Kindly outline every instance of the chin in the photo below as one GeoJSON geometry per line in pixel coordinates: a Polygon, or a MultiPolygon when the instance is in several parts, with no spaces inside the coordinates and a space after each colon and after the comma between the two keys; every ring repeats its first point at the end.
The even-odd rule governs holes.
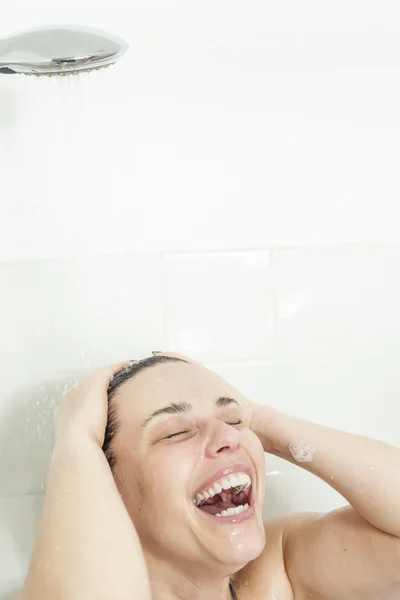
{"type": "Polygon", "coordinates": [[[265,546],[265,533],[264,528],[259,527],[254,531],[249,532],[245,535],[240,535],[235,536],[233,531],[232,535],[228,541],[225,552],[221,553],[221,557],[226,564],[237,565],[239,569],[248,563],[258,558],[263,551],[265,546]]]}
{"type": "MultiPolygon", "coordinates": [[[[211,536],[207,538],[206,546],[209,554],[211,549],[212,559],[227,568],[225,573],[230,574],[238,571],[250,562],[258,558],[263,551],[266,543],[265,531],[261,515],[261,511],[253,510],[245,519],[239,522],[233,520],[229,523],[225,519],[223,523],[217,522],[213,528],[211,536]]],[[[202,538],[203,549],[205,540],[202,538]]]]}
{"type": "Polygon", "coordinates": [[[234,547],[226,548],[223,552],[222,548],[218,556],[215,556],[215,563],[219,563],[221,573],[226,577],[230,576],[244,568],[247,565],[258,558],[262,553],[266,542],[255,543],[254,540],[249,540],[241,545],[239,544],[234,547]]]}

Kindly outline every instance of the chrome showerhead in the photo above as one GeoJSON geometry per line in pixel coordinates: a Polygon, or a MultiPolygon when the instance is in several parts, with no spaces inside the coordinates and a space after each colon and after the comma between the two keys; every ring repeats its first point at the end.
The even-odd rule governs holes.
{"type": "Polygon", "coordinates": [[[56,76],[77,75],[82,72],[88,72],[110,66],[128,50],[129,46],[125,40],[103,31],[81,26],[68,25],[37,28],[0,40],[0,74],[20,74],[51,77],[56,76]]]}

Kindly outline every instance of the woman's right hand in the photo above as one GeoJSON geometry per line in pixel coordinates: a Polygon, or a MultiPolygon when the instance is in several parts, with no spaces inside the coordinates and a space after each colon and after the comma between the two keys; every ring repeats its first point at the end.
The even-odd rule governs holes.
{"type": "Polygon", "coordinates": [[[111,379],[120,371],[133,362],[131,360],[126,362],[113,365],[97,372],[78,385],[71,388],[63,394],[59,407],[56,411],[54,419],[55,444],[65,441],[81,442],[87,440],[91,441],[100,447],[103,445],[108,413],[107,391],[111,379]]]}

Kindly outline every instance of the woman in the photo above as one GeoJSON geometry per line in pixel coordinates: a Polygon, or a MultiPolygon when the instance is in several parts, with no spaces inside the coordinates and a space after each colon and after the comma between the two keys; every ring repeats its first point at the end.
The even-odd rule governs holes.
{"type": "Polygon", "coordinates": [[[49,471],[45,504],[23,596],[23,600],[251,600],[355,600],[400,600],[400,450],[380,442],[322,427],[252,404],[227,382],[202,366],[179,355],[157,353],[154,357],[104,370],[64,395],[55,426],[55,445],[49,471]],[[293,515],[262,524],[265,478],[264,452],[275,454],[310,471],[328,483],[347,499],[350,506],[325,515],[310,514],[293,515]]]}

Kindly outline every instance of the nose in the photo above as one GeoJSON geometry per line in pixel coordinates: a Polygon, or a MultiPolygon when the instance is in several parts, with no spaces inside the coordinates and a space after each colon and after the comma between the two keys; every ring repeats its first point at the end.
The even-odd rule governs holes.
{"type": "Polygon", "coordinates": [[[222,454],[236,451],[240,446],[240,433],[236,428],[221,421],[215,421],[211,427],[208,441],[205,450],[205,456],[209,458],[216,458],[222,454]]]}

